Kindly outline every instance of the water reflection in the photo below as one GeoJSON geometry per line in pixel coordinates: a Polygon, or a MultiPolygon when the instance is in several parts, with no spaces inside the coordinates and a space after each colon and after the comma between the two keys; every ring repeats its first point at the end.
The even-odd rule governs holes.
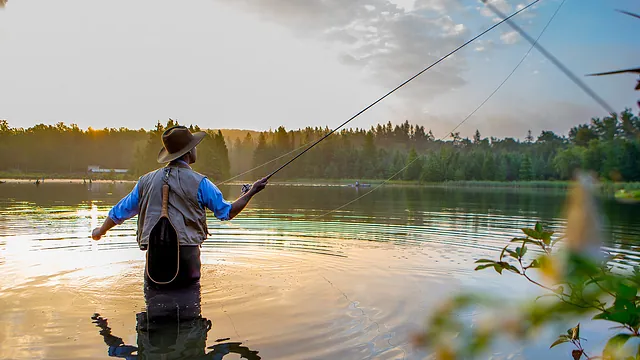
{"type": "MultiPolygon", "coordinates": [[[[446,235],[468,238],[497,239],[503,233],[509,236],[515,236],[521,227],[531,226],[537,221],[542,221],[555,230],[561,230],[564,223],[565,191],[550,189],[496,189],[405,187],[384,187],[341,210],[325,216],[320,216],[368,192],[371,188],[357,189],[346,187],[272,186],[253,200],[252,205],[243,215],[229,224],[209,219],[209,227],[212,234],[242,227],[254,230],[273,230],[280,235],[286,235],[282,231],[286,229],[296,236],[343,236],[345,230],[353,229],[358,239],[366,235],[362,227],[385,226],[388,230],[395,229],[385,239],[404,240],[407,234],[412,238],[417,234],[446,235]]],[[[48,182],[37,188],[32,184],[3,184],[0,189],[0,236],[25,235],[42,235],[40,229],[52,225],[54,219],[60,232],[69,233],[76,225],[84,231],[86,226],[93,225],[94,218],[106,216],[107,210],[134,187],[132,182],[117,182],[82,184],[48,182]]],[[[604,199],[602,208],[608,220],[606,229],[610,236],[605,246],[617,252],[638,252],[640,206],[620,203],[604,199]]],[[[112,237],[129,236],[135,232],[135,221],[131,220],[111,233],[112,237]]],[[[220,186],[226,198],[233,199],[239,195],[240,186],[220,186]]],[[[435,237],[420,236],[415,240],[422,242],[435,237]]],[[[367,240],[380,240],[377,236],[367,240]]]]}
{"type": "MultiPolygon", "coordinates": [[[[494,272],[473,272],[475,259],[496,257],[507,242],[538,219],[560,230],[563,225],[564,193],[560,191],[512,189],[458,189],[411,187],[385,187],[341,210],[324,217],[317,217],[371,190],[342,187],[273,186],[255,198],[247,212],[230,222],[207,219],[211,235],[203,246],[202,308],[199,289],[189,294],[146,294],[147,305],[141,295],[144,254],[137,248],[135,220],[127,221],[98,243],[89,238],[90,230],[107,215],[108,209],[130,190],[134,183],[69,184],[48,181],[38,187],[32,184],[0,184],[0,310],[0,358],[15,359],[50,358],[66,359],[141,358],[177,358],[176,351],[194,352],[195,358],[208,359],[259,356],[246,345],[259,350],[261,358],[282,360],[313,359],[424,359],[428,356],[411,346],[411,336],[422,328],[426,317],[440,300],[460,287],[490,289],[516,298],[538,290],[523,282],[506,282],[494,272]],[[95,316],[96,329],[88,318],[95,311],[111,321],[95,316]],[[171,316],[163,319],[162,313],[170,310],[171,316]]],[[[640,206],[607,202],[603,206],[611,236],[605,249],[625,256],[625,261],[640,261],[640,206]]],[[[554,340],[546,338],[520,352],[531,359],[549,355],[548,344],[554,340]]],[[[220,187],[227,198],[237,197],[241,187],[220,187]]]]}
{"type": "Polygon", "coordinates": [[[126,344],[123,339],[112,334],[107,319],[98,314],[92,316],[93,323],[100,329],[99,333],[107,346],[109,356],[128,360],[149,359],[202,359],[217,360],[222,359],[229,354],[238,354],[242,359],[255,360],[261,359],[257,351],[252,350],[238,342],[230,342],[226,339],[217,339],[215,345],[207,347],[207,336],[213,325],[210,319],[202,317],[201,310],[201,284],[197,282],[187,287],[179,289],[160,289],[145,284],[144,289],[146,307],[144,311],[136,314],[136,322],[137,342],[136,346],[126,344]]]}

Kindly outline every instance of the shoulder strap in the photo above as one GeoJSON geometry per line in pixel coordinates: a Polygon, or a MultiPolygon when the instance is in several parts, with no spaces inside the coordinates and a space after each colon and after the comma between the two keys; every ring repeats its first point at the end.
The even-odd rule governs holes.
{"type": "Polygon", "coordinates": [[[171,167],[165,167],[164,170],[164,175],[163,180],[165,184],[168,184],[168,181],[171,170],[171,167]]]}

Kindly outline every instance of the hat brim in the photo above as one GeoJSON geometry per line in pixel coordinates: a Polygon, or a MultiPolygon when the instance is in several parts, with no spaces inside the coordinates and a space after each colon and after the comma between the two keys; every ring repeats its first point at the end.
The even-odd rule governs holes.
{"type": "Polygon", "coordinates": [[[169,153],[164,147],[160,149],[157,159],[158,163],[166,163],[177,159],[181,157],[190,151],[194,148],[203,140],[206,135],[205,132],[194,132],[192,141],[179,151],[173,153],[169,153]]]}

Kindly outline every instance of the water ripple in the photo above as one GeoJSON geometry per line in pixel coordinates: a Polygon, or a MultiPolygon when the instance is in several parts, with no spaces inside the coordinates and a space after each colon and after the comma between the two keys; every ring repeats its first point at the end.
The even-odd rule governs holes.
{"type": "MultiPolygon", "coordinates": [[[[373,359],[419,359],[427,356],[410,345],[411,336],[422,327],[423,321],[434,305],[461,287],[484,286],[518,296],[533,290],[525,285],[501,282],[493,272],[473,272],[475,259],[495,256],[510,239],[520,234],[520,228],[532,226],[535,221],[543,221],[559,232],[564,226],[561,209],[562,197],[509,194],[479,195],[475,193],[408,189],[384,189],[350,209],[341,210],[325,218],[316,217],[356,196],[351,189],[325,187],[276,189],[259,198],[239,218],[224,223],[208,217],[210,237],[202,246],[202,313],[213,325],[208,336],[208,350],[217,345],[212,339],[223,339],[248,346],[266,359],[334,358],[373,359]]],[[[90,190],[78,187],[52,191],[50,200],[39,198],[47,194],[42,186],[38,195],[16,192],[0,198],[0,269],[4,276],[0,283],[0,324],[6,324],[0,344],[0,358],[31,359],[37,347],[46,358],[107,358],[105,343],[88,317],[97,312],[109,318],[112,331],[129,344],[136,343],[136,314],[146,306],[141,288],[145,253],[137,249],[135,218],[114,229],[98,243],[89,238],[90,231],[103,220],[112,204],[129,189],[90,190]],[[77,197],[76,202],[60,200],[58,192],[77,197]]],[[[634,210],[609,207],[608,232],[612,234],[604,249],[610,253],[626,255],[620,265],[640,261],[639,243],[640,227],[634,210]]]]}

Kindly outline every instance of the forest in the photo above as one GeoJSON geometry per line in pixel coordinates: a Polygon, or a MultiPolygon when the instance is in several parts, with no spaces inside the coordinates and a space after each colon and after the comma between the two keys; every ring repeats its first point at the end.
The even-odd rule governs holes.
{"type": "MultiPolygon", "coordinates": [[[[587,123],[570,128],[567,135],[559,135],[551,131],[543,131],[536,137],[529,130],[524,139],[485,137],[477,130],[472,138],[462,138],[459,133],[452,133],[447,139],[438,140],[424,126],[412,124],[408,121],[394,125],[390,122],[373,126],[369,129],[344,129],[331,136],[279,173],[278,180],[307,179],[385,179],[397,174],[396,179],[426,182],[436,182],[470,180],[497,181],[569,180],[576,169],[592,170],[604,179],[616,181],[640,181],[640,118],[628,108],[618,114],[613,113],[603,118],[593,118],[587,123]]],[[[53,176],[87,176],[88,166],[110,169],[129,169],[128,178],[134,178],[157,167],[156,157],[161,146],[160,135],[166,128],[178,124],[170,119],[165,123],[158,122],[153,130],[119,128],[91,129],[83,130],[74,124],[38,125],[28,128],[12,128],[7,120],[0,120],[0,173],[6,177],[38,173],[53,176]]],[[[238,180],[250,180],[264,176],[328,132],[330,128],[310,128],[288,130],[283,127],[268,131],[226,130],[203,130],[192,124],[191,131],[206,131],[209,136],[198,146],[198,161],[193,167],[217,182],[271,161],[268,165],[242,175],[238,180]],[[271,160],[289,153],[276,161],[271,160]]]]}

